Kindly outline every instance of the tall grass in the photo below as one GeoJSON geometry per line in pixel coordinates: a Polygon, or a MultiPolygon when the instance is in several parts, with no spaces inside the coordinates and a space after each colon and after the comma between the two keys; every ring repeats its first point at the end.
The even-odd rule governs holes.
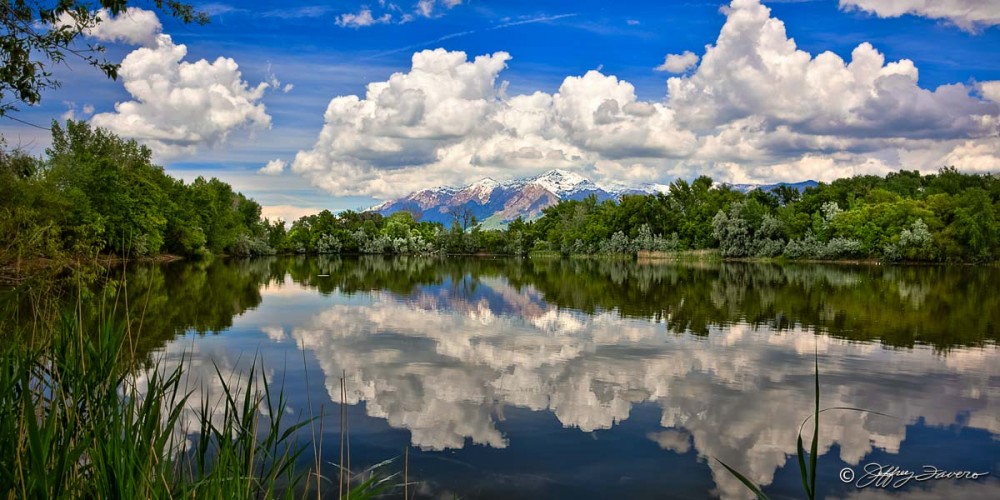
{"type": "MultiPolygon", "coordinates": [[[[817,496],[817,464],[818,454],[819,420],[820,414],[832,410],[843,410],[870,413],[886,417],[895,418],[888,414],[854,407],[836,407],[820,408],[820,386],[818,350],[814,352],[814,406],[812,414],[805,418],[801,424],[798,433],[796,447],[796,455],[799,468],[799,475],[802,483],[804,496],[810,500],[814,500],[817,496]],[[813,422],[813,430],[811,443],[808,453],[804,448],[802,436],[802,432],[810,418],[813,422]]],[[[768,500],[769,498],[760,487],[745,476],[724,462],[716,458],[719,463],[730,473],[735,477],[759,500],[768,500]]]]}
{"type": "MultiPolygon", "coordinates": [[[[283,393],[275,396],[265,378],[262,387],[235,388],[224,381],[221,408],[209,408],[206,400],[200,408],[192,442],[177,429],[191,394],[181,390],[184,363],[169,372],[158,366],[141,370],[129,352],[126,330],[107,323],[88,336],[75,318],[65,317],[43,346],[24,346],[6,340],[0,348],[0,490],[7,498],[165,498],[206,496],[212,498],[272,498],[292,495],[302,476],[293,466],[304,449],[292,441],[292,436],[305,422],[287,425],[282,422],[287,406],[283,393]]],[[[256,361],[247,378],[253,382],[258,368],[256,361]]]]}
{"type": "MultiPolygon", "coordinates": [[[[80,322],[78,311],[46,325],[27,339],[0,337],[0,498],[288,498],[322,495],[320,480],[312,492],[304,479],[320,473],[297,466],[306,447],[295,440],[299,430],[313,422],[311,418],[292,423],[283,421],[289,413],[284,390],[275,391],[262,373],[258,360],[236,380],[228,380],[216,366],[215,372],[222,387],[220,400],[193,400],[183,383],[190,359],[169,370],[162,361],[145,367],[133,350],[135,334],[109,321],[88,332],[80,322]],[[185,411],[197,418],[184,422],[185,411]]],[[[361,500],[388,491],[392,486],[377,466],[356,476],[341,496],[361,500]]]]}

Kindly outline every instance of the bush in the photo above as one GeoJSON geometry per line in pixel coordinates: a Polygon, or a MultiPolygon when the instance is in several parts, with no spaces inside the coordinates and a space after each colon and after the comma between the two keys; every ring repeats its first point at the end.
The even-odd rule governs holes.
{"type": "Polygon", "coordinates": [[[792,259],[835,259],[859,257],[864,255],[863,245],[858,240],[836,237],[827,242],[819,241],[811,231],[802,239],[789,241],[784,250],[784,255],[792,259]]]}
{"type": "Polygon", "coordinates": [[[332,254],[339,253],[342,248],[342,244],[335,236],[328,234],[323,234],[318,240],[316,244],[316,251],[320,254],[332,254]]]}

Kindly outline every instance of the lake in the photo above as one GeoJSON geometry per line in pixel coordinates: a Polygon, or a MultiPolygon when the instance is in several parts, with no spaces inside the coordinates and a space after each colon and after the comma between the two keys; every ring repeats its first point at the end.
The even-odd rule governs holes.
{"type": "MultiPolygon", "coordinates": [[[[745,498],[749,492],[717,460],[745,474],[774,498],[803,496],[795,453],[800,424],[812,413],[817,360],[821,407],[853,407],[872,411],[832,410],[821,413],[818,480],[820,496],[880,498],[900,492],[946,497],[1000,497],[1000,269],[993,267],[915,267],[642,262],[604,260],[378,257],[304,257],[135,265],[124,275],[130,307],[142,313],[143,348],[166,365],[189,362],[195,398],[219,395],[216,367],[228,377],[262,358],[267,380],[289,397],[290,420],[322,415],[300,438],[322,452],[329,493],[336,497],[336,463],[340,454],[341,377],[345,377],[351,467],[356,470],[395,457],[391,469],[401,471],[404,449],[409,446],[409,478],[420,498],[745,498]],[[901,487],[856,486],[871,463],[922,473],[924,467],[989,474],[978,479],[911,480],[901,487]]],[[[812,434],[811,422],[802,433],[807,447],[812,434]]]]}

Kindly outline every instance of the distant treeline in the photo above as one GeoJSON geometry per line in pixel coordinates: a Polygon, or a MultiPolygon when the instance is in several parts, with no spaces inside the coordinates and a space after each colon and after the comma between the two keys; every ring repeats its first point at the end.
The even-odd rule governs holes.
{"type": "Polygon", "coordinates": [[[620,200],[599,202],[594,198],[565,201],[544,209],[542,218],[528,223],[518,218],[504,230],[482,230],[469,212],[455,212],[450,229],[437,224],[415,222],[408,212],[399,212],[383,218],[380,214],[345,212],[337,216],[329,212],[301,218],[293,223],[285,236],[273,240],[274,248],[290,253],[421,253],[425,252],[525,254],[538,250],[564,254],[633,254],[639,251],[672,251],[716,249],[726,258],[779,257],[816,260],[875,259],[886,261],[978,262],[995,261],[1000,253],[1000,179],[991,175],[964,174],[947,167],[935,174],[921,175],[915,171],[902,171],[883,176],[861,176],[824,183],[801,192],[788,186],[742,193],[703,176],[692,182],[676,180],[665,194],[624,196],[620,200]]]}
{"type": "Polygon", "coordinates": [[[770,192],[756,190],[743,194],[703,176],[689,184],[681,179],[672,183],[667,193],[645,196],[626,196],[618,203],[589,200],[564,202],[545,211],[544,217],[533,224],[531,235],[536,245],[567,253],[590,253],[603,251],[676,250],[718,248],[723,257],[732,258],[784,256],[793,259],[839,259],[874,258],[889,261],[994,261],[1000,250],[1000,180],[996,176],[964,174],[947,167],[934,174],[921,176],[917,171],[902,171],[884,176],[855,176],[799,191],[784,185],[770,192]]]}
{"type": "Polygon", "coordinates": [[[991,175],[963,174],[950,167],[928,176],[906,170],[883,176],[858,176],[798,191],[788,186],[742,193],[703,176],[691,182],[675,180],[664,194],[623,196],[619,201],[569,200],[545,209],[541,218],[530,223],[517,218],[505,230],[483,230],[469,211],[454,211],[450,228],[438,223],[418,222],[406,211],[384,217],[376,212],[323,212],[296,220],[289,226],[261,218],[261,206],[220,180],[199,178],[189,184],[166,175],[161,167],[152,164],[148,148],[72,120],[63,127],[54,123],[52,145],[43,159],[0,149],[0,263],[30,258],[106,254],[137,256],[170,253],[182,255],[357,254],[486,253],[521,255],[536,251],[570,254],[633,254],[639,251],[671,251],[718,249],[725,258],[780,257],[795,259],[878,259],[887,261],[994,262],[1000,253],[1000,179],[991,175]]]}

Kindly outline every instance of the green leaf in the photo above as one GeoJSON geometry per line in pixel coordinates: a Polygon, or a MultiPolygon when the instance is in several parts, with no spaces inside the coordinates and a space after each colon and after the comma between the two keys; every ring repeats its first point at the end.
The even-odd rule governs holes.
{"type": "Polygon", "coordinates": [[[713,458],[719,463],[725,467],[731,474],[739,480],[750,490],[754,493],[759,500],[767,500],[769,497],[765,494],[762,491],[759,487],[743,475],[718,458],[713,458]]]}

